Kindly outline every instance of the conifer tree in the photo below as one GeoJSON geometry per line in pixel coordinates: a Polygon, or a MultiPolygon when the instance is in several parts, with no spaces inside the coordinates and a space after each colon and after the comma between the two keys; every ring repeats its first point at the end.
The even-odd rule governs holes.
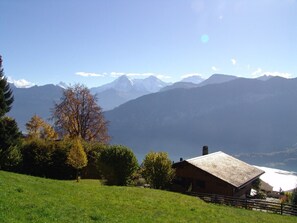
{"type": "Polygon", "coordinates": [[[19,142],[20,136],[21,138],[21,133],[18,128],[17,124],[15,120],[6,116],[0,118],[0,169],[5,169],[7,170],[9,166],[15,166],[19,163],[20,159],[19,151],[17,146],[19,142]]]}
{"type": "Polygon", "coordinates": [[[4,71],[2,67],[2,58],[0,54],[0,169],[8,169],[12,166],[17,165],[20,159],[18,150],[16,146],[21,135],[21,134],[18,128],[15,120],[4,115],[10,111],[12,104],[14,100],[12,92],[5,76],[4,75],[4,71]]]}
{"type": "Polygon", "coordinates": [[[28,133],[28,137],[31,138],[54,139],[58,138],[57,137],[57,134],[52,126],[46,122],[40,117],[38,115],[34,115],[30,120],[30,121],[26,123],[26,128],[28,133]]]}
{"type": "Polygon", "coordinates": [[[42,123],[43,121],[39,116],[35,115],[30,119],[30,121],[26,123],[26,128],[29,138],[40,138],[42,123]]]}
{"type": "Polygon", "coordinates": [[[88,162],[86,153],[85,152],[79,139],[76,139],[73,144],[68,155],[67,159],[67,163],[75,169],[76,169],[77,173],[76,178],[78,183],[80,178],[79,174],[81,169],[86,166],[88,162]]]}
{"type": "Polygon", "coordinates": [[[2,67],[2,58],[0,54],[0,117],[4,116],[6,113],[10,111],[12,104],[14,100],[13,94],[8,82],[7,81],[6,77],[4,75],[4,71],[2,67]]]}

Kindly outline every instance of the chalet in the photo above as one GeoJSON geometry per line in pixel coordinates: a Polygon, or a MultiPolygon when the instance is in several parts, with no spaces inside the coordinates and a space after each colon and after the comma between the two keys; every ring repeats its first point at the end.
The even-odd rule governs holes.
{"type": "Polygon", "coordinates": [[[181,161],[172,165],[176,172],[176,177],[174,181],[174,190],[181,192],[191,191],[195,192],[217,194],[229,196],[244,197],[251,192],[252,183],[262,175],[265,172],[242,161],[220,151],[214,153],[208,154],[208,148],[204,148],[203,155],[201,156],[181,161]]]}

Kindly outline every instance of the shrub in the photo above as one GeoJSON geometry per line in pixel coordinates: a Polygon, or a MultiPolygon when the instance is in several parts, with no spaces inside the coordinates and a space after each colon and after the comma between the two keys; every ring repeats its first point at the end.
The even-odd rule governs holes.
{"type": "Polygon", "coordinates": [[[1,168],[7,171],[17,171],[22,160],[22,156],[19,147],[16,145],[12,146],[11,146],[7,149],[5,151],[2,155],[0,163],[1,163],[1,168]]]}
{"type": "Polygon", "coordinates": [[[172,161],[168,158],[168,154],[164,152],[151,152],[146,155],[142,165],[143,170],[142,172],[144,177],[151,187],[158,189],[165,189],[170,183],[174,176],[174,171],[171,166],[172,166],[172,161]]]}
{"type": "Polygon", "coordinates": [[[23,166],[23,171],[27,174],[46,177],[48,174],[50,164],[51,160],[51,147],[42,140],[41,140],[36,139],[25,142],[22,148],[23,166]]]}
{"type": "Polygon", "coordinates": [[[267,195],[266,196],[265,192],[261,191],[257,191],[257,194],[253,197],[256,199],[266,199],[267,195]]]}
{"type": "Polygon", "coordinates": [[[137,160],[133,152],[129,148],[119,145],[113,145],[102,151],[99,160],[98,165],[108,185],[118,185],[122,186],[124,185],[128,185],[131,180],[134,173],[137,170],[138,166],[137,160]]]}
{"type": "Polygon", "coordinates": [[[146,180],[143,178],[142,173],[142,169],[140,168],[138,168],[134,173],[132,177],[131,185],[134,186],[141,187],[145,187],[147,184],[146,180]]]}
{"type": "Polygon", "coordinates": [[[98,167],[98,162],[101,152],[105,150],[107,147],[107,145],[101,143],[95,142],[83,142],[83,146],[87,155],[88,163],[86,167],[82,169],[82,170],[81,174],[83,178],[94,179],[100,179],[102,175],[102,174],[99,168],[98,167]]]}
{"type": "Polygon", "coordinates": [[[75,172],[72,167],[69,166],[66,161],[67,161],[67,155],[70,149],[70,145],[62,141],[60,142],[56,142],[55,145],[54,149],[55,148],[52,152],[51,156],[51,160],[50,171],[48,177],[58,179],[73,179],[75,175],[75,172]]]}
{"type": "Polygon", "coordinates": [[[40,139],[35,138],[24,142],[21,148],[22,157],[23,159],[22,165],[21,172],[32,175],[57,179],[69,179],[73,178],[74,174],[73,170],[70,166],[66,164],[67,156],[70,149],[71,144],[66,141],[57,142],[53,141],[47,141],[40,139]]]}

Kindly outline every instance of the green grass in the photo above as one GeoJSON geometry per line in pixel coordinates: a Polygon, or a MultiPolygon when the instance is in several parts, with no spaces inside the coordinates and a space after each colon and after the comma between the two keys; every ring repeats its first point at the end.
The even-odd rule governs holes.
{"type": "Polygon", "coordinates": [[[128,187],[113,187],[100,185],[99,181],[93,180],[83,180],[79,183],[72,181],[59,181],[33,177],[0,171],[0,222],[10,223],[25,222],[40,222],[44,223],[51,222],[84,222],[180,222],[224,222],[228,223],[237,222],[267,222],[271,223],[276,222],[297,222],[297,217],[283,216],[216,205],[207,204],[196,198],[170,192],[148,189],[128,187]]]}

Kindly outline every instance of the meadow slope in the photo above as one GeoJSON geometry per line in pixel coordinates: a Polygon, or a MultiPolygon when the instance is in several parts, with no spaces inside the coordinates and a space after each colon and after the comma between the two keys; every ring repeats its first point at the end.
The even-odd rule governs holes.
{"type": "Polygon", "coordinates": [[[217,205],[207,204],[196,198],[170,192],[132,187],[122,187],[104,186],[95,180],[83,180],[79,183],[72,181],[60,181],[40,178],[0,171],[0,222],[10,223],[25,222],[118,222],[226,222],[230,223],[235,222],[255,222],[284,223],[296,222],[297,217],[283,216],[221,206],[217,205]]]}

